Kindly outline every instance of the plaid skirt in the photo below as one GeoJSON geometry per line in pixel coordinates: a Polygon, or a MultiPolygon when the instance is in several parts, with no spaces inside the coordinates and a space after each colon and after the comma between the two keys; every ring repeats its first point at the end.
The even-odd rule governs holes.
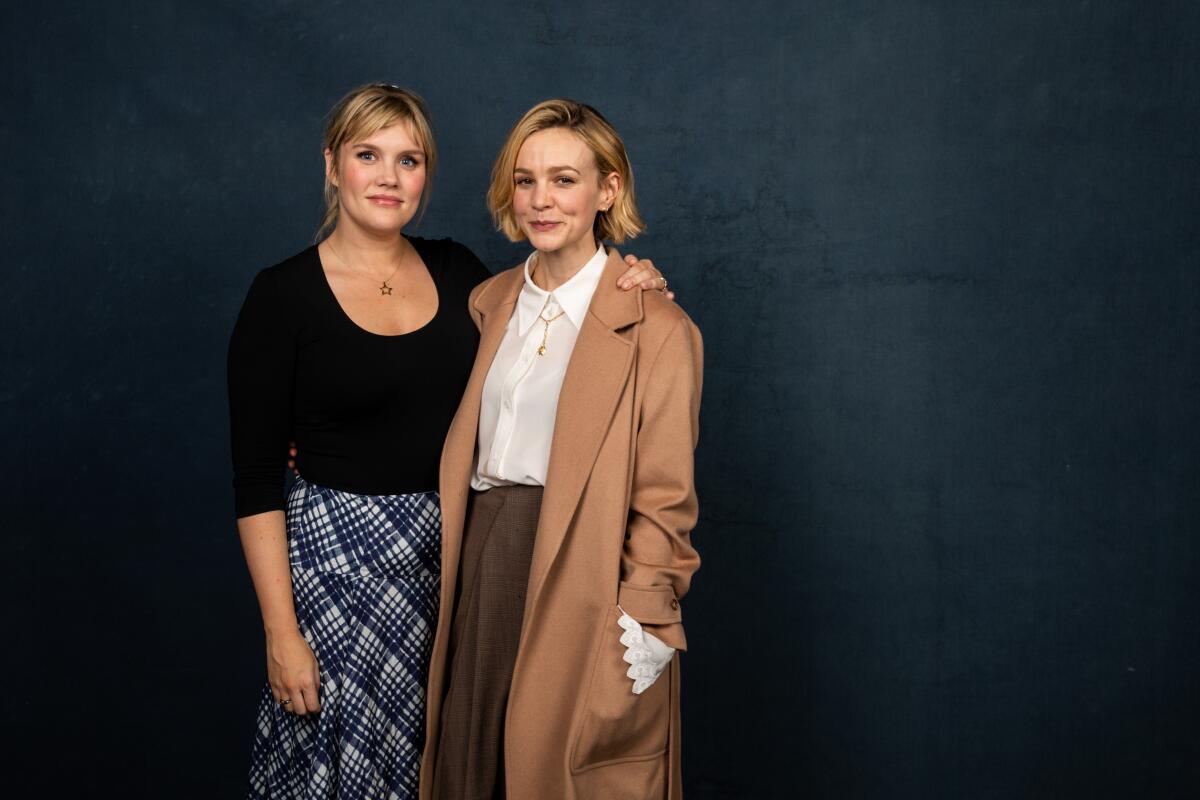
{"type": "Polygon", "coordinates": [[[321,712],[303,717],[284,711],[274,700],[269,686],[264,686],[252,748],[249,797],[318,800],[357,800],[417,797],[420,759],[424,745],[425,691],[430,649],[437,618],[440,581],[440,510],[437,492],[381,496],[358,495],[325,488],[297,479],[288,497],[287,530],[294,600],[300,628],[319,662],[321,712]]]}

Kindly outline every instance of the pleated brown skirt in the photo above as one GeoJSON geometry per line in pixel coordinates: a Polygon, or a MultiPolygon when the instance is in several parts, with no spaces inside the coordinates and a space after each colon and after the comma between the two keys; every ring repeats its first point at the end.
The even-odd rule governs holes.
{"type": "Polygon", "coordinates": [[[471,492],[465,526],[448,655],[449,678],[442,708],[433,796],[439,800],[502,800],[505,796],[504,756],[503,749],[505,711],[521,632],[526,591],[543,490],[541,486],[499,486],[483,492],[471,492]]]}

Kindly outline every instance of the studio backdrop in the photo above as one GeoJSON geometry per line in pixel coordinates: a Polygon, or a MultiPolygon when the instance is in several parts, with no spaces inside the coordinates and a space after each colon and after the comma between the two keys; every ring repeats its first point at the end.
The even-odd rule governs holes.
{"type": "Polygon", "coordinates": [[[697,480],[702,513],[693,538],[704,562],[683,605],[691,650],[682,657],[685,797],[694,798],[1065,798],[1189,796],[1199,776],[1200,548],[1200,225],[1200,6],[1192,2],[607,2],[603,3],[237,2],[6,3],[2,63],[4,177],[0,397],[4,549],[3,793],[10,797],[240,797],[264,665],[261,625],[234,527],[225,386],[227,337],[253,274],[310,244],[322,214],[320,133],[328,107],[354,85],[381,80],[418,90],[431,105],[442,160],[428,213],[413,233],[465,242],[496,272],[526,255],[493,230],[483,203],[491,163],[511,124],[534,102],[562,94],[597,106],[626,138],[649,231],[624,248],[660,266],[705,337],[706,366],[697,480]]]}

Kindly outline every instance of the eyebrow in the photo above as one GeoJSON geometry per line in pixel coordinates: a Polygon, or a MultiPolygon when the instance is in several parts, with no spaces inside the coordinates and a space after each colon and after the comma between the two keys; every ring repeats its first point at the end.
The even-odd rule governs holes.
{"type": "MultiPolygon", "coordinates": [[[[568,170],[578,174],[582,174],[577,168],[567,165],[560,166],[552,166],[547,169],[548,172],[559,172],[568,170]]],[[[514,167],[514,173],[521,173],[532,174],[532,171],[521,167],[514,167]]]]}
{"type": "MultiPolygon", "coordinates": [[[[359,142],[349,145],[352,147],[358,147],[374,149],[378,150],[383,148],[377,145],[366,142],[359,142]]],[[[417,154],[424,155],[423,149],[417,148],[405,150],[400,151],[400,154],[417,154]]]]}

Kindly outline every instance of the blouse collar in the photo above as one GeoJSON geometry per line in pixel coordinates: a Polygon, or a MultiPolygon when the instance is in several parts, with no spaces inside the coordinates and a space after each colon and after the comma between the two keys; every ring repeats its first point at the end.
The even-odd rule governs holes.
{"type": "Polygon", "coordinates": [[[548,306],[555,304],[562,309],[577,330],[581,328],[593,295],[603,273],[608,258],[602,243],[594,255],[567,281],[549,293],[534,284],[530,276],[530,267],[536,251],[527,258],[524,267],[524,284],[518,297],[517,310],[518,334],[523,336],[548,306]]]}

